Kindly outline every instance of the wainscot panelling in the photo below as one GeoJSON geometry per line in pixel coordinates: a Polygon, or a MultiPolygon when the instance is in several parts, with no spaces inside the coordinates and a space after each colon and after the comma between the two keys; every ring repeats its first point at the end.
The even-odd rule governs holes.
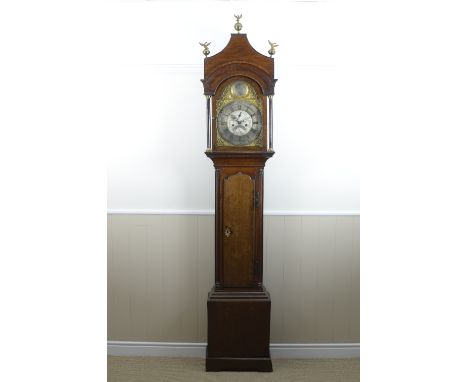
{"type": "MultiPolygon", "coordinates": [[[[214,215],[108,215],[108,339],[115,341],[180,342],[206,342],[206,295],[214,283],[214,215]]],[[[271,343],[359,343],[359,216],[265,216],[264,229],[264,282],[272,297],[271,343]]]]}

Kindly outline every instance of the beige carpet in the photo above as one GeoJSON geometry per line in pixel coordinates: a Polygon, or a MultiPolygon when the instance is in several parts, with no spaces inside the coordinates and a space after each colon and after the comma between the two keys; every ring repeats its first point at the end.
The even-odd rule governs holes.
{"type": "Polygon", "coordinates": [[[238,381],[273,381],[290,382],[299,381],[328,382],[359,382],[359,359],[327,359],[297,360],[283,359],[273,360],[273,373],[233,372],[212,372],[208,373],[204,371],[204,359],[188,358],[165,358],[143,357],[122,357],[108,356],[108,382],[147,382],[166,381],[170,382],[189,381],[225,381],[229,382],[238,381]]]}

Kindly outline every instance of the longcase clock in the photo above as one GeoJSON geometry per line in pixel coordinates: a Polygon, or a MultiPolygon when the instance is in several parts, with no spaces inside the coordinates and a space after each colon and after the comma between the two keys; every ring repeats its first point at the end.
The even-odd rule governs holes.
{"type": "Polygon", "coordinates": [[[239,21],[241,16],[237,16],[235,27],[238,33],[232,34],[229,43],[220,53],[209,57],[209,43],[204,43],[204,76],[202,80],[207,102],[207,147],[206,154],[213,162],[215,169],[215,284],[208,295],[208,342],[206,356],[206,371],[237,370],[272,371],[269,347],[271,299],[262,282],[263,272],[263,181],[265,161],[273,155],[272,104],[275,83],[273,54],[277,45],[271,42],[270,57],[258,53],[250,44],[246,35],[239,33],[242,27],[239,21]]]}

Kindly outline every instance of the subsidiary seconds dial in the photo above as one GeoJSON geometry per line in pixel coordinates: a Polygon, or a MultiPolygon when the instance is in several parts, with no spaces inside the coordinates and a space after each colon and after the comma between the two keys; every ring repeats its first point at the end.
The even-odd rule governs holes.
{"type": "Polygon", "coordinates": [[[255,140],[261,131],[261,114],[257,107],[250,103],[245,101],[234,101],[224,106],[221,110],[218,116],[218,130],[222,137],[229,143],[233,145],[245,145],[249,144],[255,140]]]}

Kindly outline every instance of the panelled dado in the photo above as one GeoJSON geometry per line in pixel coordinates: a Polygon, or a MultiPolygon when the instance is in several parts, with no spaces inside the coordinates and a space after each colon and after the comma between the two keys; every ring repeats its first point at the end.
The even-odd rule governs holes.
{"type": "MultiPolygon", "coordinates": [[[[215,219],[213,214],[108,214],[108,339],[112,341],[133,341],[175,343],[207,343],[207,292],[214,284],[214,235],[215,219]]],[[[305,343],[359,343],[359,215],[286,215],[264,216],[264,240],[263,279],[273,301],[271,312],[271,342],[284,344],[305,343]]]]}

